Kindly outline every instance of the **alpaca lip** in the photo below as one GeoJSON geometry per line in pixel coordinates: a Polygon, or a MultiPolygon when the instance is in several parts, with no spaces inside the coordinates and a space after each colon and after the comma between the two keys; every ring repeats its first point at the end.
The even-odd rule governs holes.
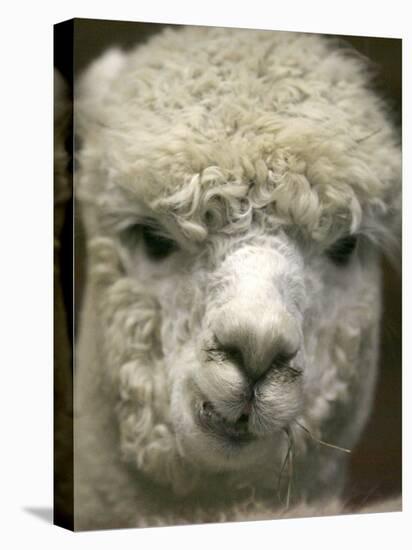
{"type": "Polygon", "coordinates": [[[247,419],[241,417],[240,419],[235,422],[230,422],[219,414],[210,402],[205,401],[201,403],[198,415],[199,423],[203,429],[213,433],[218,436],[237,444],[244,443],[248,443],[255,439],[255,436],[249,432],[247,419]]]}

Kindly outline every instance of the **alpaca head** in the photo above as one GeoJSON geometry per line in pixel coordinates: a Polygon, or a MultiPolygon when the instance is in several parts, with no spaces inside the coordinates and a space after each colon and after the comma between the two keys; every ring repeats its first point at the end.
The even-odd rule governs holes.
{"type": "Polygon", "coordinates": [[[82,143],[79,159],[79,194],[89,242],[89,275],[88,298],[96,314],[93,332],[101,377],[117,400],[116,411],[122,455],[148,476],[184,491],[200,472],[231,472],[239,476],[281,468],[291,433],[304,454],[305,426],[320,437],[328,433],[337,445],[350,446],[356,441],[368,413],[375,371],[379,314],[379,246],[392,247],[400,209],[400,157],[395,135],[378,98],[367,87],[368,74],[362,61],[317,36],[288,33],[192,28],[179,31],[168,30],[129,54],[112,50],[90,67],[77,92],[78,128],[82,143]]]}

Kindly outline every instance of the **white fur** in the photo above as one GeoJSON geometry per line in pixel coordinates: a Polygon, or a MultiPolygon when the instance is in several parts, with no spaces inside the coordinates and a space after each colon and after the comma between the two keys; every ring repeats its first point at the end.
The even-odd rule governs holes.
{"type": "Polygon", "coordinates": [[[370,71],[357,55],[320,36],[280,32],[200,28],[165,31],[129,53],[111,51],[99,58],[85,74],[76,91],[76,125],[82,142],[76,186],[88,235],[88,276],[76,366],[75,485],[76,529],[199,522],[279,516],[292,504],[320,514],[325,502],[338,497],[343,487],[347,452],[320,444],[319,439],[350,450],[356,445],[370,410],[376,372],[380,311],[379,246],[391,252],[397,242],[400,223],[400,152],[397,138],[380,99],[369,89],[370,71]],[[211,402],[222,416],[234,422],[245,408],[251,379],[258,380],[247,426],[257,439],[243,446],[232,446],[201,428],[196,417],[204,401],[211,402]],[[120,236],[127,227],[152,218],[179,248],[160,263],[149,260],[140,241],[131,249],[123,246],[120,236]],[[347,267],[337,267],[324,252],[344,234],[361,234],[360,246],[347,267]],[[217,338],[220,346],[241,350],[244,365],[224,353],[213,351],[217,338]],[[280,353],[295,354],[285,370],[272,367],[280,353]]]}

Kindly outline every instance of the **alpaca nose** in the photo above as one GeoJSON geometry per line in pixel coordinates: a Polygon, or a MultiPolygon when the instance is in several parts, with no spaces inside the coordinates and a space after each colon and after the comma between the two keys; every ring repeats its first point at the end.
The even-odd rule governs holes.
{"type": "Polygon", "coordinates": [[[301,335],[298,322],[285,308],[279,307],[271,311],[270,308],[264,308],[244,311],[237,303],[235,307],[227,307],[221,312],[214,325],[214,329],[216,349],[225,359],[233,363],[246,374],[248,378],[255,382],[266,374],[268,370],[281,368],[288,365],[298,353],[301,341],[301,335]]]}

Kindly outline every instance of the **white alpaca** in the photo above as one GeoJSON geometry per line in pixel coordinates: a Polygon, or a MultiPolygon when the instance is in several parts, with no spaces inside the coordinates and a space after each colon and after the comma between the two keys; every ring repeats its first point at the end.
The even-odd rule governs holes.
{"type": "Polygon", "coordinates": [[[92,65],[76,89],[75,121],[81,142],[76,188],[88,237],[88,278],[82,315],[76,370],[75,462],[75,528],[80,529],[174,524],[343,512],[338,498],[343,486],[348,453],[355,446],[370,411],[375,381],[380,321],[380,249],[394,250],[400,228],[401,186],[400,147],[381,100],[369,89],[370,74],[364,62],[354,53],[325,38],[310,34],[209,28],[190,28],[164,31],[128,54],[113,49],[92,65]]]}

